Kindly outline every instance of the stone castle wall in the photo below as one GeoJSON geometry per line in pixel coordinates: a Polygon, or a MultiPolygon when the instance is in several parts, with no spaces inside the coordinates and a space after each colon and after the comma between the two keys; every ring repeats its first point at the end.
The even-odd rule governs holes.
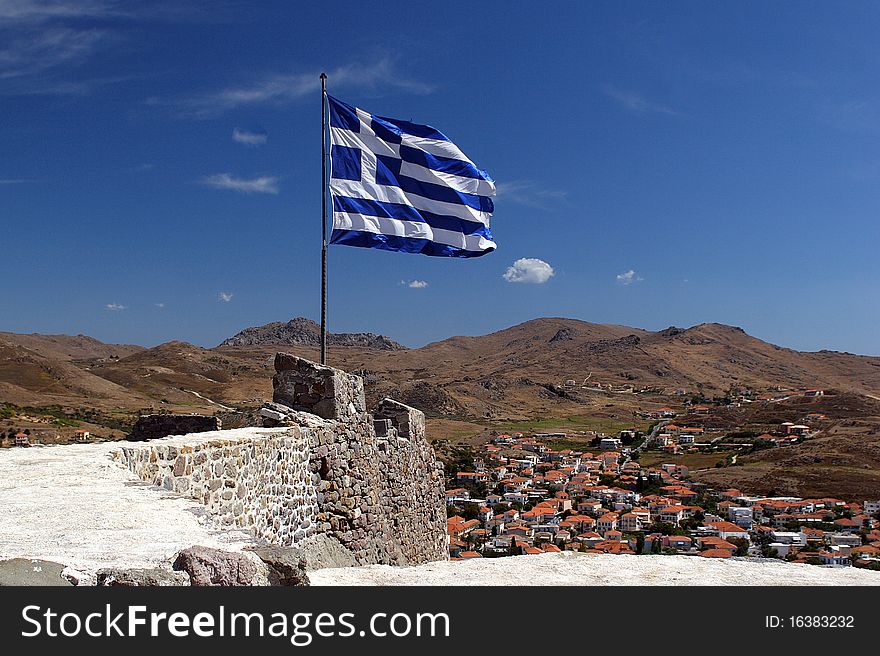
{"type": "Polygon", "coordinates": [[[211,438],[186,447],[155,443],[121,447],[119,461],[146,481],[198,500],[221,526],[249,528],[257,538],[273,544],[293,545],[317,533],[337,539],[360,564],[413,564],[448,558],[443,469],[425,438],[424,413],[386,398],[373,415],[367,414],[361,378],[280,352],[275,359],[274,402],[261,411],[272,431],[256,429],[246,437],[229,440],[211,438]]]}
{"type": "Polygon", "coordinates": [[[126,439],[130,441],[142,441],[161,438],[171,435],[178,435],[221,430],[221,421],[217,417],[193,414],[187,415],[167,414],[140,415],[134,426],[131,433],[126,439]]]}
{"type": "Polygon", "coordinates": [[[154,442],[141,446],[123,446],[117,456],[120,462],[143,480],[194,499],[204,505],[207,513],[222,527],[251,529],[256,538],[273,544],[290,545],[316,532],[317,492],[310,466],[308,444],[294,427],[284,431],[261,435],[255,430],[252,437],[244,439],[216,439],[194,444],[172,445],[154,442]]]}

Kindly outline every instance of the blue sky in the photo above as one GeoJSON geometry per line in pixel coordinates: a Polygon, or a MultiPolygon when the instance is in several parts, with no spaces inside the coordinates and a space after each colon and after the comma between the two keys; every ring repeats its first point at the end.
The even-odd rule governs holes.
{"type": "Polygon", "coordinates": [[[880,210],[880,11],[874,3],[559,2],[439,3],[137,2],[0,0],[0,277],[3,293],[0,331],[86,333],[106,341],[156,344],[173,338],[211,346],[246,326],[319,313],[320,201],[320,103],[318,73],[327,70],[330,93],[374,113],[431,124],[443,131],[498,182],[493,228],[499,250],[475,260],[445,259],[336,246],[330,249],[330,328],[334,331],[375,331],[415,346],[456,334],[481,334],[539,316],[563,316],[656,329],[714,321],[736,325],[765,340],[803,350],[832,349],[879,355],[880,210]],[[504,273],[520,259],[547,262],[554,275],[535,275],[526,261],[526,282],[504,273]]]}

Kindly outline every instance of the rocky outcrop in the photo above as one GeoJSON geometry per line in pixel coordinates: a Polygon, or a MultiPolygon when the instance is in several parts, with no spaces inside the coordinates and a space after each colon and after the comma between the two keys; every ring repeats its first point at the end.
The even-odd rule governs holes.
{"type": "MultiPolygon", "coordinates": [[[[257,346],[270,345],[319,347],[320,343],[320,326],[313,321],[300,317],[287,322],[274,322],[261,326],[248,328],[222,342],[220,346],[257,346]]],[[[406,348],[385,336],[372,333],[328,333],[327,342],[330,346],[356,347],[380,350],[402,350],[406,348]]]]}
{"type": "Polygon", "coordinates": [[[303,563],[306,571],[311,571],[328,568],[352,567],[358,565],[354,555],[336,539],[325,534],[316,534],[301,541],[292,546],[282,547],[275,545],[263,545],[250,548],[262,559],[265,553],[274,558],[275,549],[280,549],[291,562],[303,563]]]}
{"type": "Polygon", "coordinates": [[[572,328],[564,327],[559,329],[549,341],[551,343],[562,341],[570,341],[574,339],[576,333],[572,328]]]}
{"type": "Polygon", "coordinates": [[[192,586],[219,586],[224,587],[257,585],[264,584],[267,572],[262,572],[249,554],[230,552],[199,546],[195,546],[179,552],[173,566],[174,570],[187,572],[192,586]]]}
{"type": "Polygon", "coordinates": [[[102,587],[120,586],[125,587],[147,587],[190,586],[190,577],[186,572],[174,571],[170,569],[158,568],[141,569],[109,568],[97,571],[96,585],[102,587]]]}
{"type": "Polygon", "coordinates": [[[167,414],[153,414],[149,415],[141,415],[135,424],[131,433],[125,438],[129,441],[143,441],[162,438],[171,435],[179,435],[220,430],[221,422],[217,417],[194,414],[185,415],[167,414]]]}
{"type": "Polygon", "coordinates": [[[632,334],[616,339],[596,340],[585,345],[584,350],[589,353],[594,354],[610,351],[622,351],[638,346],[641,342],[641,338],[636,335],[632,334]]]}
{"type": "Polygon", "coordinates": [[[291,586],[306,586],[310,584],[306,571],[307,561],[299,551],[292,548],[273,545],[257,546],[253,551],[268,567],[268,578],[270,585],[291,586]]]}

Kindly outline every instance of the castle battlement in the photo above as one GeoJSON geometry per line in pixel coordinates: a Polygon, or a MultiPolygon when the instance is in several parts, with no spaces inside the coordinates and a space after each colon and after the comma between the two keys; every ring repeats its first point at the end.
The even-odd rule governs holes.
{"type": "Polygon", "coordinates": [[[281,352],[275,358],[274,402],[260,411],[266,426],[196,433],[140,442],[61,446],[7,451],[0,460],[0,471],[12,481],[24,471],[29,480],[16,486],[17,498],[6,497],[0,511],[0,556],[50,559],[92,573],[103,566],[155,567],[170,564],[176,552],[196,544],[239,551],[261,544],[292,548],[306,543],[344,554],[351,564],[415,564],[448,559],[443,470],[426,438],[423,412],[389,399],[383,400],[373,415],[367,412],[361,378],[281,352]]]}

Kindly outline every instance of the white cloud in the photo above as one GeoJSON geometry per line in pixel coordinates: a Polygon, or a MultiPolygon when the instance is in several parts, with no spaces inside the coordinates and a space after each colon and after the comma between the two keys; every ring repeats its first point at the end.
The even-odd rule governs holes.
{"type": "Polygon", "coordinates": [[[236,142],[249,146],[258,146],[267,143],[268,136],[266,132],[254,132],[238,128],[234,128],[232,135],[232,139],[236,142]]]}
{"type": "Polygon", "coordinates": [[[262,193],[279,194],[278,178],[273,176],[260,176],[248,179],[237,177],[229,173],[221,173],[203,177],[201,183],[214,188],[232,190],[241,193],[262,193]]]}
{"type": "Polygon", "coordinates": [[[617,275],[616,278],[617,282],[624,285],[629,285],[635,282],[639,282],[643,280],[635,271],[631,269],[623,273],[617,275]]]}
{"type": "Polygon", "coordinates": [[[182,3],[163,0],[147,3],[130,0],[0,0],[0,87],[0,95],[84,95],[101,86],[135,78],[131,75],[97,78],[87,78],[76,67],[113,47],[127,42],[132,24],[145,22],[199,20],[215,13],[215,7],[202,9],[185,7],[182,3]]]}
{"type": "Polygon", "coordinates": [[[113,311],[121,311],[127,309],[127,306],[121,305],[123,304],[113,303],[109,303],[105,306],[108,310],[113,311]]]}
{"type": "Polygon", "coordinates": [[[502,277],[507,281],[513,283],[526,283],[541,284],[547,282],[555,273],[553,267],[548,263],[542,260],[535,258],[522,258],[515,261],[506,271],[502,277]]]}
{"type": "Polygon", "coordinates": [[[421,280],[412,280],[410,281],[402,280],[400,284],[405,285],[410,288],[415,289],[421,289],[425,288],[429,286],[427,281],[421,280]]]}
{"type": "Polygon", "coordinates": [[[218,300],[222,302],[226,302],[227,303],[231,301],[234,295],[233,293],[229,292],[220,292],[218,295],[218,300]]]}
{"type": "Polygon", "coordinates": [[[499,201],[507,201],[538,209],[545,209],[554,203],[562,203],[566,201],[567,192],[562,190],[547,188],[537,182],[530,180],[521,180],[496,183],[496,196],[499,201]]]}
{"type": "Polygon", "coordinates": [[[664,105],[653,102],[647,99],[636,91],[624,90],[613,87],[606,87],[604,91],[606,95],[628,110],[637,113],[658,113],[676,116],[681,116],[680,112],[664,105]]]}
{"type": "Polygon", "coordinates": [[[92,55],[98,45],[103,43],[107,34],[99,30],[85,30],[57,27],[38,31],[26,31],[23,35],[9,39],[0,51],[0,79],[5,79],[36,75],[61,65],[78,63],[92,55]]]}
{"type": "MultiPolygon", "coordinates": [[[[214,116],[226,111],[245,106],[264,105],[282,105],[319,92],[320,88],[319,70],[306,73],[266,73],[255,75],[253,79],[239,85],[171,102],[172,105],[179,105],[183,113],[198,118],[214,116]]],[[[434,89],[429,85],[409,79],[397,71],[395,63],[392,58],[385,56],[376,59],[367,64],[357,63],[327,71],[328,83],[334,88],[359,89],[369,91],[400,91],[422,94],[429,93],[434,89]]],[[[152,104],[163,104],[161,100],[154,99],[152,104]]]]}
{"type": "Polygon", "coordinates": [[[0,0],[0,20],[22,22],[37,24],[56,19],[71,18],[105,18],[125,15],[119,6],[118,2],[102,0],[0,0]]]}
{"type": "Polygon", "coordinates": [[[165,303],[164,302],[154,303],[155,307],[156,307],[160,309],[164,309],[165,305],[165,303]]]}

